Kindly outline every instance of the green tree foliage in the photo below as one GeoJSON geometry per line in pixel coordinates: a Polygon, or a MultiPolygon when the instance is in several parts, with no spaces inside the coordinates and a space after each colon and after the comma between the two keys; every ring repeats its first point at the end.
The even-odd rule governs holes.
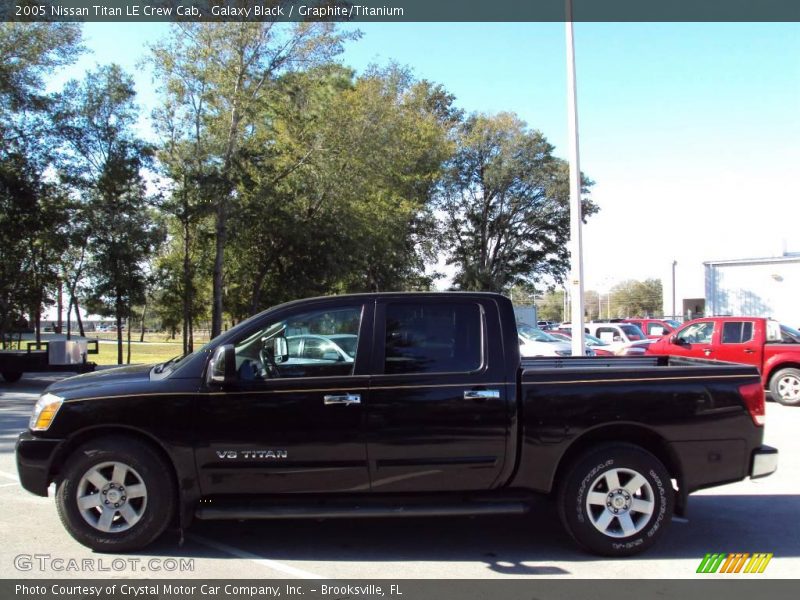
{"type": "Polygon", "coordinates": [[[83,81],[70,82],[58,99],[54,118],[57,134],[63,143],[60,162],[62,177],[79,198],[82,218],[86,223],[88,258],[87,274],[91,282],[90,307],[115,315],[117,323],[118,361],[122,365],[122,321],[131,315],[131,307],[144,301],[148,261],[163,234],[156,223],[145,188],[142,172],[152,151],[133,132],[138,116],[132,79],[116,65],[108,65],[89,73],[83,81]]]}
{"type": "Polygon", "coordinates": [[[626,280],[614,286],[610,293],[610,298],[612,317],[643,317],[657,315],[661,315],[663,311],[663,292],[661,280],[652,278],[644,281],[626,280]]]}
{"type": "MultiPolygon", "coordinates": [[[[514,114],[502,113],[495,116],[473,115],[464,121],[457,133],[458,150],[445,173],[438,205],[443,215],[442,234],[448,253],[448,263],[456,266],[455,285],[458,289],[504,291],[514,284],[539,281],[544,277],[560,283],[569,267],[567,244],[569,233],[569,188],[567,163],[552,155],[553,148],[539,131],[531,130],[514,114]]],[[[598,209],[588,198],[583,197],[583,219],[595,213],[598,209]]],[[[592,182],[583,176],[583,193],[587,194],[592,182]]]]}
{"type": "Polygon", "coordinates": [[[71,219],[63,192],[43,177],[51,157],[47,124],[53,100],[44,91],[43,77],[59,67],[72,62],[81,51],[79,25],[63,23],[0,23],[0,171],[0,336],[5,341],[5,334],[27,314],[36,323],[43,304],[56,286],[60,259],[66,248],[71,219]]]}
{"type": "Polygon", "coordinates": [[[353,82],[351,73],[340,67],[330,66],[285,76],[280,82],[284,101],[276,107],[274,118],[262,126],[263,142],[256,144],[239,192],[239,212],[231,218],[237,234],[232,241],[232,260],[226,304],[237,319],[275,302],[314,294],[428,287],[423,271],[426,257],[430,260],[433,236],[429,202],[442,165],[450,151],[440,108],[449,101],[435,85],[415,81],[401,69],[374,70],[353,82]]]}
{"type": "Polygon", "coordinates": [[[55,69],[73,62],[82,51],[80,26],[73,23],[28,23],[2,22],[0,26],[0,123],[0,155],[27,150],[28,160],[32,159],[31,146],[41,140],[45,117],[50,107],[51,99],[44,91],[44,77],[55,69]]]}
{"type": "Polygon", "coordinates": [[[203,159],[215,169],[217,188],[214,201],[215,223],[215,251],[213,275],[212,320],[212,337],[218,335],[222,329],[225,256],[229,232],[228,219],[236,202],[237,174],[243,153],[259,124],[270,112],[275,96],[276,80],[283,74],[328,62],[341,51],[345,36],[337,33],[333,23],[298,23],[288,27],[285,23],[183,23],[174,25],[170,39],[154,48],[153,59],[159,72],[165,75],[164,91],[168,99],[167,104],[176,110],[187,102],[200,102],[190,107],[189,112],[197,112],[195,140],[202,139],[203,159]]]}
{"type": "Polygon", "coordinates": [[[55,184],[45,182],[23,155],[7,155],[0,163],[0,246],[2,250],[0,262],[0,341],[5,343],[8,333],[23,321],[23,314],[28,314],[36,325],[38,341],[39,332],[38,323],[41,310],[58,283],[60,258],[67,248],[68,203],[64,194],[55,184]]]}

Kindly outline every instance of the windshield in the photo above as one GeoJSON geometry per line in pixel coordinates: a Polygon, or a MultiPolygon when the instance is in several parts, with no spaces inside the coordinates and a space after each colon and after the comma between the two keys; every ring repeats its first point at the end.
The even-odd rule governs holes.
{"type": "Polygon", "coordinates": [[[518,325],[518,330],[519,334],[529,341],[546,342],[556,342],[561,341],[536,327],[520,323],[518,325]]]}
{"type": "Polygon", "coordinates": [[[585,334],[586,345],[591,346],[605,346],[610,345],[602,340],[596,337],[589,334],[585,334]]]}
{"type": "Polygon", "coordinates": [[[628,324],[626,325],[620,325],[621,328],[630,340],[641,340],[646,337],[642,331],[639,327],[635,325],[628,324]]]}
{"type": "Polygon", "coordinates": [[[780,326],[781,333],[782,343],[800,343],[800,331],[793,328],[785,325],[780,326]]]}

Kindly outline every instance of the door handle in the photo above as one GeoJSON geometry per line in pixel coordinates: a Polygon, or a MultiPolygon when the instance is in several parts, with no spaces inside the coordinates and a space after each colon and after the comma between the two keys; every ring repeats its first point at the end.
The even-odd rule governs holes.
{"type": "Polygon", "coordinates": [[[352,405],[361,403],[361,396],[358,394],[346,394],[342,395],[324,395],[324,405],[352,405]]]}
{"type": "Polygon", "coordinates": [[[706,349],[702,352],[704,352],[705,356],[710,356],[712,354],[712,350],[710,349],[706,349]]]}
{"type": "Polygon", "coordinates": [[[492,399],[499,399],[500,395],[500,390],[477,390],[473,391],[464,391],[464,399],[467,400],[492,399]]]}
{"type": "Polygon", "coordinates": [[[751,349],[745,349],[744,352],[746,354],[754,354],[755,352],[755,350],[751,349]]]}

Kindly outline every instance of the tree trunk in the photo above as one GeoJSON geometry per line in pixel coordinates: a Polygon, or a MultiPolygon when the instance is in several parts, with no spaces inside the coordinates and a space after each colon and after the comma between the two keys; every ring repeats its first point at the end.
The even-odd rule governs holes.
{"type": "Polygon", "coordinates": [[[71,339],[71,318],[73,303],[74,298],[71,294],[68,305],[67,316],[67,326],[66,339],[69,340],[71,339]]]}
{"type": "Polygon", "coordinates": [[[121,314],[122,306],[121,297],[117,295],[115,307],[117,311],[115,311],[117,335],[117,351],[118,365],[123,365],[123,349],[122,326],[122,319],[121,314]]]}
{"type": "Polygon", "coordinates": [[[127,355],[126,364],[130,364],[131,360],[131,320],[129,316],[126,320],[127,345],[127,355]]]}
{"type": "Polygon", "coordinates": [[[212,319],[210,336],[212,339],[219,335],[222,331],[223,298],[222,298],[224,251],[226,243],[227,231],[227,193],[220,198],[217,208],[216,237],[216,245],[213,278],[212,319]]]}
{"type": "Polygon", "coordinates": [[[142,310],[142,314],[140,324],[140,337],[139,341],[144,343],[145,327],[145,322],[147,306],[147,301],[145,297],[145,302],[142,310]]]}
{"type": "Polygon", "coordinates": [[[74,306],[76,315],[76,319],[78,324],[79,330],[79,335],[84,338],[85,336],[84,326],[80,314],[78,300],[77,296],[74,296],[74,306]]]}
{"type": "Polygon", "coordinates": [[[183,349],[184,353],[189,353],[193,351],[192,319],[193,289],[193,282],[192,269],[190,257],[190,226],[188,216],[184,220],[184,246],[183,269],[183,283],[184,287],[183,302],[183,349]]]}

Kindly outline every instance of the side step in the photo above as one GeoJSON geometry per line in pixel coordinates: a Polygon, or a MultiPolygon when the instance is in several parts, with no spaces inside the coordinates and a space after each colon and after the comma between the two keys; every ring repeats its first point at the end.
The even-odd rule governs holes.
{"type": "Polygon", "coordinates": [[[310,519],[358,518],[417,517],[494,515],[519,515],[527,513],[530,507],[528,502],[516,500],[514,501],[444,503],[374,503],[360,504],[328,503],[304,504],[240,503],[201,503],[195,511],[195,517],[200,520],[310,519]]]}

